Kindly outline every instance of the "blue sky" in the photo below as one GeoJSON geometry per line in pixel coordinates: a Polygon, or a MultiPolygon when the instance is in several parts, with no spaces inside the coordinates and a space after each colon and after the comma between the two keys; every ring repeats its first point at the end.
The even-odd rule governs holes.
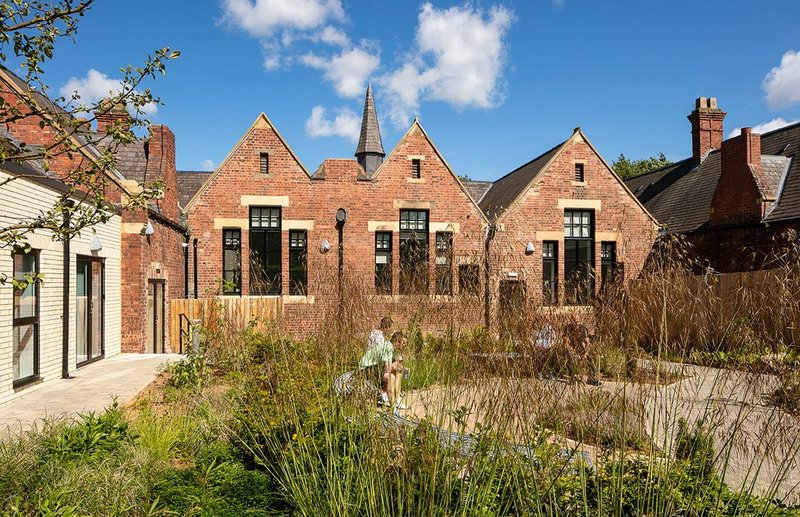
{"type": "Polygon", "coordinates": [[[328,157],[351,157],[355,147],[353,136],[361,111],[366,80],[373,83],[387,153],[417,116],[455,171],[479,179],[495,179],[569,137],[573,128],[579,125],[609,162],[622,152],[633,159],[663,152],[674,161],[692,153],[687,117],[697,96],[715,96],[727,114],[725,129],[800,119],[800,5],[796,0],[750,1],[551,0],[448,2],[321,0],[215,0],[192,2],[141,0],[134,3],[98,0],[82,22],[75,43],[63,43],[45,70],[53,91],[74,86],[97,92],[119,75],[118,67],[142,62],[148,50],[169,45],[183,53],[151,87],[164,100],[152,120],[169,125],[176,134],[178,168],[195,170],[219,163],[261,111],[268,115],[310,171],[328,157]]]}

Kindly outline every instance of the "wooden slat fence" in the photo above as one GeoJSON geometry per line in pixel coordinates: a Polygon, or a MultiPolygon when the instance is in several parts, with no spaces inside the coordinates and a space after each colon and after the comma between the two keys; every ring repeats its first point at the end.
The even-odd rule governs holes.
{"type": "Polygon", "coordinates": [[[201,326],[206,325],[218,325],[222,319],[228,324],[243,328],[253,321],[257,330],[264,330],[269,323],[280,319],[283,315],[283,302],[281,298],[223,297],[219,298],[185,299],[172,299],[170,303],[170,331],[171,343],[180,343],[180,352],[185,353],[191,345],[191,338],[190,331],[192,322],[199,322],[201,326]]]}

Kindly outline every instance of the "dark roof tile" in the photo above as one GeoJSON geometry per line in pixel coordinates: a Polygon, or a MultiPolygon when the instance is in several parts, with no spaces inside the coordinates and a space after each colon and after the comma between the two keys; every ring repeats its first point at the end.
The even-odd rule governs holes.
{"type": "Polygon", "coordinates": [[[493,184],[491,181],[464,180],[462,183],[467,191],[476,203],[480,203],[480,201],[493,184]]]}
{"type": "Polygon", "coordinates": [[[522,193],[539,172],[561,148],[565,142],[563,142],[536,158],[518,168],[492,183],[490,187],[482,197],[479,204],[485,215],[492,221],[496,220],[522,193]]]}
{"type": "Polygon", "coordinates": [[[185,207],[186,205],[199,190],[206,181],[211,175],[212,171],[177,171],[177,177],[179,196],[179,201],[181,206],[185,207]]]}

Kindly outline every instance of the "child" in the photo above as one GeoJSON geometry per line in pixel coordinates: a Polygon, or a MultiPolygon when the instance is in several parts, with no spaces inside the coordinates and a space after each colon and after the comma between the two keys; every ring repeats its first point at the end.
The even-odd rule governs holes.
{"type": "Polygon", "coordinates": [[[403,333],[398,331],[392,335],[391,340],[393,347],[393,360],[389,367],[387,383],[390,403],[396,409],[407,409],[400,400],[401,392],[401,386],[404,373],[403,358],[402,353],[404,349],[405,341],[403,333]]]}

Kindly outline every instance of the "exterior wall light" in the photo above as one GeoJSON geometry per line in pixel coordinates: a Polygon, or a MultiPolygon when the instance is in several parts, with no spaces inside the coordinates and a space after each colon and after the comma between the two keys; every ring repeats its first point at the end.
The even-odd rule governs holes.
{"type": "Polygon", "coordinates": [[[323,239],[320,246],[320,253],[324,254],[330,251],[331,247],[330,243],[327,239],[323,239]]]}
{"type": "Polygon", "coordinates": [[[531,242],[530,242],[526,245],[525,252],[526,255],[530,255],[534,253],[535,249],[535,245],[531,242]]]}
{"type": "Polygon", "coordinates": [[[150,221],[148,221],[143,229],[143,233],[145,236],[149,236],[155,234],[154,229],[150,221]]]}
{"type": "Polygon", "coordinates": [[[101,250],[103,249],[103,245],[101,241],[98,236],[93,236],[90,241],[90,249],[92,252],[96,252],[101,250]]]}

